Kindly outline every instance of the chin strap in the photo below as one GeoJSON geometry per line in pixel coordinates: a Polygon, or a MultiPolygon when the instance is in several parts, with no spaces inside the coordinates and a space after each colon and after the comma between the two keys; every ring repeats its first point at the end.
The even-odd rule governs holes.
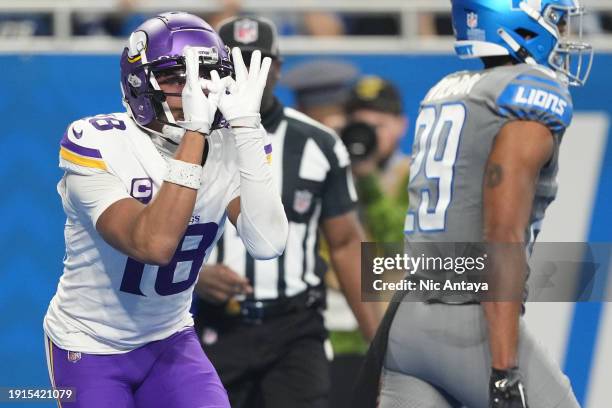
{"type": "Polygon", "coordinates": [[[502,39],[516,54],[521,60],[528,64],[533,65],[538,65],[534,58],[528,50],[520,45],[511,35],[502,28],[498,29],[498,33],[502,39]]]}

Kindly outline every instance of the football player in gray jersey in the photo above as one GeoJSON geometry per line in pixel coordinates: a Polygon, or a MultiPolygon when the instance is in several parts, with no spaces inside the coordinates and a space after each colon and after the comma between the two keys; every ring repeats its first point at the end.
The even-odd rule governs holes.
{"type": "MultiPolygon", "coordinates": [[[[432,88],[423,100],[416,126],[409,188],[410,206],[405,222],[406,248],[426,242],[445,243],[476,242],[490,245],[509,243],[519,246],[521,256],[504,258],[494,266],[505,276],[515,275],[523,289],[526,252],[535,239],[547,206],[555,198],[559,148],[564,133],[572,120],[573,106],[568,86],[583,85],[590,71],[593,49],[586,43],[569,41],[570,20],[583,14],[577,0],[452,0],[452,11],[457,53],[461,58],[482,58],[484,70],[460,72],[449,75],[432,88]]],[[[523,306],[520,298],[510,301],[472,297],[449,298],[441,294],[422,302],[392,302],[369,353],[369,360],[364,371],[376,372],[376,360],[384,366],[378,403],[381,408],[446,407],[560,408],[579,407],[568,379],[527,330],[522,319],[523,306]]],[[[376,400],[362,386],[358,406],[375,406],[376,400]]]]}

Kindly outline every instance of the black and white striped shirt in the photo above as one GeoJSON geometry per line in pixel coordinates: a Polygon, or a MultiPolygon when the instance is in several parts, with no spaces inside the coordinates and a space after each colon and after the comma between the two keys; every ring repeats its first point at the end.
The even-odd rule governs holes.
{"type": "Polygon", "coordinates": [[[327,218],[342,215],[354,209],[357,199],[349,166],[350,162],[347,150],[335,132],[301,113],[276,102],[275,107],[263,117],[263,124],[267,131],[272,145],[272,165],[289,223],[289,233],[285,253],[279,258],[265,261],[255,260],[249,255],[231,223],[226,223],[224,234],[208,259],[209,264],[222,263],[241,275],[248,278],[255,291],[248,299],[267,300],[298,295],[309,288],[321,285],[327,266],[319,255],[318,228],[320,222],[327,218]]]}

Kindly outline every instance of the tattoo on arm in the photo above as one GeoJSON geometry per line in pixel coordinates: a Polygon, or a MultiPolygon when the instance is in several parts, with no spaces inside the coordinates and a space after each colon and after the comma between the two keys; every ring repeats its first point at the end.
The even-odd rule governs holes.
{"type": "Polygon", "coordinates": [[[488,163],[486,170],[486,187],[490,188],[494,188],[500,185],[502,181],[503,177],[503,171],[501,165],[494,163],[488,163]]]}

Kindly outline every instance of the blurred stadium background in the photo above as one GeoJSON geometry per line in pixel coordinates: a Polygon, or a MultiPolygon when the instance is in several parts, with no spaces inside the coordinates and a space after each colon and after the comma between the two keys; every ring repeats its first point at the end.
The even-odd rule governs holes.
{"type": "MultiPolygon", "coordinates": [[[[0,0],[0,113],[3,119],[0,141],[2,185],[0,236],[4,265],[0,270],[0,386],[31,387],[48,385],[43,345],[42,318],[61,274],[63,213],[54,187],[61,175],[57,167],[58,143],[68,122],[84,116],[121,110],[119,83],[118,57],[124,46],[124,36],[148,16],[170,8],[194,12],[213,22],[236,13],[255,13],[275,20],[282,35],[280,46],[285,57],[284,70],[318,58],[334,58],[354,64],[362,74],[376,74],[397,84],[403,95],[407,114],[412,121],[416,116],[419,101],[434,83],[451,71],[479,66],[475,62],[461,62],[453,55],[449,16],[450,0],[222,0],[138,0],[24,0],[0,0]]],[[[609,142],[612,111],[612,0],[583,0],[584,5],[592,12],[585,26],[597,54],[588,86],[573,91],[576,115],[562,147],[559,197],[550,209],[540,241],[612,242],[612,146],[609,142]]],[[[612,391],[612,303],[541,303],[528,305],[527,322],[570,377],[580,403],[587,408],[611,407],[612,391]]],[[[287,105],[295,102],[289,89],[280,89],[278,95],[287,105]]],[[[412,140],[410,131],[400,147],[409,153],[412,140]]],[[[602,283],[609,299],[612,294],[612,279],[602,283]]],[[[612,268],[609,262],[603,270],[612,268]]]]}

